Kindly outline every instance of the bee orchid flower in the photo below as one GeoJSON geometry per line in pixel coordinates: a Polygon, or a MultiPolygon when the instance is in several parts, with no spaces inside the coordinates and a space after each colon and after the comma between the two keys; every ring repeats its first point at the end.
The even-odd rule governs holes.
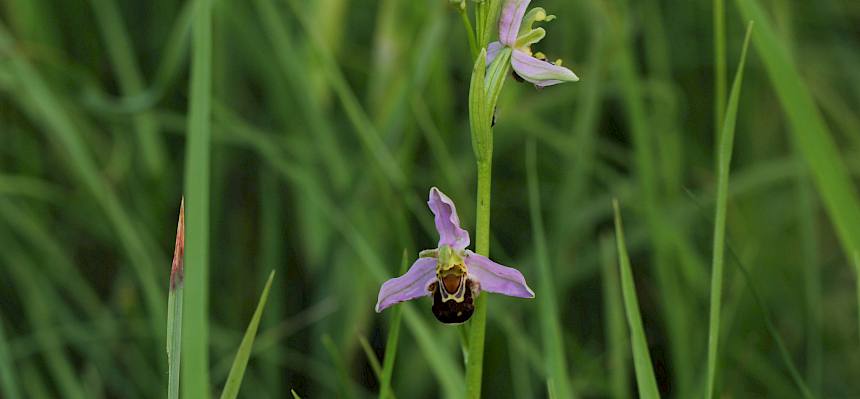
{"type": "Polygon", "coordinates": [[[379,312],[395,304],[427,296],[432,296],[432,311],[436,318],[443,323],[462,323],[470,318],[474,310],[474,299],[483,291],[524,298],[534,298],[534,293],[528,286],[522,274],[517,270],[497,263],[484,256],[467,249],[470,243],[469,233],[460,227],[460,222],[453,201],[434,186],[430,191],[428,205],[434,215],[436,228],[440,236],[437,248],[421,251],[418,258],[404,275],[387,281],[381,286],[375,310],[379,312]]]}
{"type": "Polygon", "coordinates": [[[571,70],[563,67],[560,59],[550,63],[543,53],[537,52],[533,53],[531,47],[545,37],[546,33],[545,28],[532,26],[537,22],[547,22],[555,19],[555,15],[548,15],[542,7],[536,7],[525,13],[531,0],[509,0],[504,4],[499,23],[499,40],[488,44],[486,61],[488,66],[503,51],[512,50],[510,61],[516,77],[523,79],[539,87],[543,87],[565,82],[579,81],[579,79],[571,70]]]}

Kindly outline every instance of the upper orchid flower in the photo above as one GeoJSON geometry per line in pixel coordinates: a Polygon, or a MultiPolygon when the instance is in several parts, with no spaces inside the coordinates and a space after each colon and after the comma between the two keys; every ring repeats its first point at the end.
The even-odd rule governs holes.
{"type": "Polygon", "coordinates": [[[547,22],[553,20],[555,16],[547,14],[543,8],[539,7],[531,9],[526,15],[526,9],[531,0],[507,0],[501,13],[499,25],[499,40],[489,44],[487,50],[487,65],[489,65],[506,46],[512,50],[511,59],[511,66],[517,76],[539,87],[543,87],[570,81],[580,80],[572,71],[562,66],[560,59],[550,63],[541,52],[533,53],[530,47],[545,37],[546,32],[542,27],[532,28],[535,22],[547,22]]]}
{"type": "Polygon", "coordinates": [[[432,310],[437,319],[444,323],[461,323],[469,319],[474,310],[474,299],[481,290],[512,296],[526,298],[534,298],[534,292],[528,287],[522,274],[515,269],[498,264],[483,256],[466,249],[470,243],[469,233],[460,227],[459,219],[453,201],[434,186],[430,191],[428,204],[434,215],[436,228],[440,236],[437,248],[421,251],[418,258],[404,275],[387,281],[381,286],[375,310],[378,312],[397,303],[425,296],[433,296],[432,310]]]}

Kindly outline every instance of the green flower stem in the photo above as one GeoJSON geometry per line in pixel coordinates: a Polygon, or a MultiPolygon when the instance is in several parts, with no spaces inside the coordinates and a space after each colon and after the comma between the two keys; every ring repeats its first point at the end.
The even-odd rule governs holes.
{"type": "MultiPolygon", "coordinates": [[[[466,370],[467,398],[481,398],[482,371],[487,311],[487,294],[478,296],[475,300],[475,309],[469,331],[468,360],[466,370]]],[[[490,206],[491,192],[491,171],[492,167],[491,156],[492,147],[490,147],[484,159],[478,162],[477,214],[475,244],[476,252],[489,257],[490,206]]]]}
{"type": "MultiPolygon", "coordinates": [[[[469,98],[472,141],[477,162],[477,197],[475,251],[481,255],[489,256],[490,211],[492,159],[492,120],[497,100],[510,69],[510,49],[502,50],[488,69],[485,65],[486,53],[483,48],[477,58],[473,71],[469,98]]],[[[486,295],[479,295],[475,300],[475,309],[470,326],[466,372],[467,398],[478,399],[481,395],[482,372],[487,306],[486,295]]]]}
{"type": "Polygon", "coordinates": [[[475,32],[468,15],[467,9],[464,2],[461,6],[457,6],[458,12],[460,15],[465,29],[466,29],[470,51],[471,56],[473,59],[478,56],[479,50],[476,40],[475,36],[475,32]]]}
{"type": "MultiPolygon", "coordinates": [[[[497,100],[510,69],[511,50],[506,48],[500,53],[489,67],[486,66],[486,48],[490,27],[497,22],[500,0],[488,0],[477,3],[475,12],[478,44],[481,48],[476,57],[471,78],[469,97],[469,115],[473,148],[477,162],[477,195],[475,251],[479,254],[489,257],[490,211],[492,158],[492,133],[493,117],[497,100]]],[[[487,302],[486,295],[479,295],[475,300],[475,310],[470,322],[466,360],[466,398],[476,399],[481,398],[482,372],[487,311],[487,302]]]]}

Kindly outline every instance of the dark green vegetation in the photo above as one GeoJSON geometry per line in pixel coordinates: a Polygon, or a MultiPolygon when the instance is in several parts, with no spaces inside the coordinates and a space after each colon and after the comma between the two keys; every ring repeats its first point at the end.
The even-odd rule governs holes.
{"type": "MultiPolygon", "coordinates": [[[[398,398],[451,397],[464,392],[463,342],[466,331],[436,322],[429,299],[373,313],[380,282],[395,275],[422,249],[436,247],[432,218],[424,203],[430,186],[437,185],[457,202],[462,222],[475,236],[475,163],[469,134],[468,91],[473,62],[460,17],[446,0],[214,0],[210,15],[192,12],[203,1],[7,0],[0,3],[0,397],[163,398],[167,391],[166,323],[170,265],[180,198],[186,196],[188,242],[182,355],[184,395],[220,395],[270,272],[276,271],[254,343],[239,353],[250,358],[238,397],[335,397],[370,398],[388,385],[398,398]]],[[[860,397],[860,343],[857,272],[860,267],[860,3],[852,1],[704,0],[699,1],[547,0],[532,2],[558,16],[538,47],[552,59],[561,57],[583,80],[542,90],[508,79],[496,110],[490,249],[494,259],[519,267],[538,296],[532,301],[491,296],[484,353],[484,396],[530,398],[570,391],[579,397],[620,397],[657,390],[665,397],[687,398],[707,395],[712,265],[722,264],[720,319],[714,365],[714,397],[860,397]],[[619,199],[629,260],[619,271],[611,198],[619,199]],[[645,341],[653,368],[635,369],[627,318],[642,320],[632,344],[641,355],[645,341]],[[741,85],[733,89],[747,21],[755,22],[741,85]],[[731,169],[718,174],[718,150],[731,155],[731,169]],[[714,37],[714,21],[725,21],[724,36],[714,37]],[[720,148],[720,136],[733,131],[733,144],[720,148]],[[639,390],[638,376],[657,381],[639,390]]]]}

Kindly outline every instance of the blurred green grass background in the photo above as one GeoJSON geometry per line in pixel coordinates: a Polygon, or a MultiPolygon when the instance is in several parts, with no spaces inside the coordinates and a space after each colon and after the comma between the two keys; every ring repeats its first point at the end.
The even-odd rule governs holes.
{"type": "MultiPolygon", "coordinates": [[[[724,64],[731,82],[748,19],[756,24],[740,97],[728,200],[722,310],[716,389],[719,397],[803,397],[786,358],[815,397],[860,397],[860,341],[857,280],[860,242],[856,183],[860,168],[860,5],[855,1],[736,0],[724,3],[726,59],[715,61],[712,1],[545,0],[532,2],[558,16],[539,49],[573,69],[583,81],[542,90],[508,81],[496,113],[491,251],[495,259],[520,268],[538,295],[533,302],[494,296],[490,302],[483,389],[485,397],[544,397],[549,376],[546,328],[560,326],[569,383],[578,397],[633,397],[636,393],[613,236],[611,198],[620,199],[632,269],[658,387],[664,397],[687,398],[704,394],[718,140],[715,72],[724,64]],[[545,328],[546,292],[558,303],[553,323],[545,328]]],[[[472,62],[460,17],[444,0],[216,1],[212,4],[212,72],[209,237],[210,372],[213,392],[219,392],[269,272],[277,272],[239,397],[285,398],[293,388],[304,397],[372,397],[380,389],[367,353],[382,358],[393,312],[373,313],[378,286],[401,269],[402,257],[435,246],[436,236],[425,204],[428,187],[436,185],[455,200],[465,227],[474,227],[475,169],[468,128],[467,97],[472,62]]],[[[146,398],[163,396],[166,388],[165,322],[170,261],[182,188],[201,171],[185,170],[193,10],[191,1],[5,0],[0,7],[0,397],[146,398]]],[[[426,299],[406,306],[391,386],[399,398],[445,397],[463,388],[459,330],[435,322],[426,299]]]]}

